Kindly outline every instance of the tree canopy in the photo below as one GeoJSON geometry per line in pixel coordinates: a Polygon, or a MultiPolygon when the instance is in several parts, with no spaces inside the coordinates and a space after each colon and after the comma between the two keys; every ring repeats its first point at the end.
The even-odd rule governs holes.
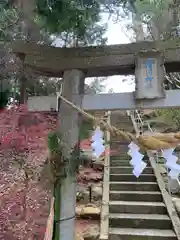
{"type": "Polygon", "coordinates": [[[51,1],[42,0],[38,0],[37,3],[37,7],[36,11],[39,17],[39,22],[43,28],[52,33],[58,34],[65,31],[69,31],[73,32],[78,36],[84,36],[88,28],[92,26],[92,24],[96,23],[100,21],[100,5],[99,3],[95,1],[90,1],[93,3],[87,3],[86,5],[85,1],[81,3],[81,1],[72,1],[68,0],[66,1],[62,0],[58,1],[49,0],[51,1]]]}
{"type": "MultiPolygon", "coordinates": [[[[105,44],[107,39],[104,35],[106,31],[106,24],[100,23],[101,3],[93,1],[83,1],[85,2],[68,0],[67,1],[61,0],[55,1],[40,0],[36,1],[20,0],[13,1],[2,0],[0,4],[0,40],[6,42],[6,56],[2,56],[11,67],[6,72],[4,76],[8,74],[8,79],[11,83],[12,95],[21,100],[22,103],[24,103],[23,89],[26,88],[28,95],[44,95],[56,93],[59,81],[37,76],[32,72],[26,70],[23,66],[19,67],[19,64],[9,50],[7,43],[17,39],[23,39],[26,41],[32,41],[50,44],[52,43],[54,39],[58,38],[59,46],[63,46],[67,47],[72,46],[81,46],[105,44]],[[16,87],[14,88],[14,82],[16,82],[16,87]],[[17,82],[13,80],[17,78],[17,82]],[[22,97],[19,98],[19,93],[22,97]],[[25,70],[24,74],[21,73],[25,70]],[[32,83],[32,78],[33,80],[33,86],[32,83]]],[[[5,98],[7,103],[7,94],[2,93],[3,99],[5,98]]],[[[3,76],[1,80],[1,85],[3,85],[3,76]]]]}

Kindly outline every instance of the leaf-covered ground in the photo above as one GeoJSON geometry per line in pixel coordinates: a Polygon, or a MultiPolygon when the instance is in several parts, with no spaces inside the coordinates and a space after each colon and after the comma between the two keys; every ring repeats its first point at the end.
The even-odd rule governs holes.
{"type": "MultiPolygon", "coordinates": [[[[46,227],[46,223],[49,213],[49,207],[51,195],[49,190],[45,189],[39,181],[33,179],[28,182],[28,186],[25,185],[23,171],[19,170],[14,162],[16,160],[9,153],[9,149],[12,145],[8,144],[16,140],[20,144],[18,149],[21,153],[25,149],[28,153],[26,156],[26,162],[35,170],[39,168],[39,167],[46,158],[47,152],[47,148],[45,140],[49,129],[45,132],[41,129],[36,129],[37,136],[33,137],[32,130],[29,133],[29,127],[35,123],[35,125],[40,124],[44,121],[50,122],[52,129],[56,124],[56,117],[48,116],[47,113],[45,117],[32,118],[27,114],[22,111],[13,112],[4,112],[0,114],[0,132],[1,136],[0,139],[1,145],[0,154],[0,240],[39,240],[44,239],[44,235],[46,227]],[[41,131],[43,131],[42,138],[41,135],[41,131]],[[21,127],[25,125],[25,129],[21,127]],[[27,140],[27,133],[29,137],[27,140]],[[21,138],[22,134],[24,138],[21,138]],[[38,145],[36,144],[38,140],[38,145]]],[[[87,186],[91,183],[93,184],[102,180],[102,171],[95,170],[89,167],[81,168],[78,177],[78,183],[82,186],[87,186]]],[[[84,221],[77,221],[78,232],[85,229],[89,226],[91,226],[91,221],[88,220],[84,221]]],[[[89,148],[89,141],[84,141],[82,148],[89,148]]]]}
{"type": "MultiPolygon", "coordinates": [[[[31,182],[28,189],[26,207],[26,214],[23,207],[25,192],[23,182],[19,179],[18,174],[14,174],[10,171],[0,173],[0,240],[22,240],[26,239],[31,240],[39,240],[43,239],[48,215],[49,203],[50,197],[50,193],[44,189],[36,182],[31,182]]],[[[102,173],[96,171],[88,168],[81,170],[81,171],[78,177],[80,185],[87,185],[91,182],[96,182],[102,180],[102,173]]],[[[77,223],[78,231],[82,228],[83,231],[90,223],[86,219],[83,226],[82,221],[77,223]]]]}

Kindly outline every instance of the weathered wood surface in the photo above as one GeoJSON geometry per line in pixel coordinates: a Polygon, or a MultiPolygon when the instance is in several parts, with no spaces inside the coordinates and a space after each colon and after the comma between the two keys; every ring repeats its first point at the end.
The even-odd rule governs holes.
{"type": "Polygon", "coordinates": [[[142,51],[149,51],[156,50],[160,51],[164,54],[165,60],[165,67],[167,72],[180,71],[180,65],[179,67],[180,57],[180,40],[162,41],[158,41],[150,42],[150,41],[126,44],[92,47],[70,48],[58,48],[50,46],[34,44],[35,43],[25,43],[21,41],[17,41],[13,43],[12,48],[13,52],[21,56],[25,53],[25,64],[29,67],[33,68],[36,72],[42,75],[58,77],[62,77],[64,70],[77,69],[81,70],[85,72],[87,77],[101,76],[122,75],[134,74],[135,66],[135,58],[136,54],[142,51]]]}

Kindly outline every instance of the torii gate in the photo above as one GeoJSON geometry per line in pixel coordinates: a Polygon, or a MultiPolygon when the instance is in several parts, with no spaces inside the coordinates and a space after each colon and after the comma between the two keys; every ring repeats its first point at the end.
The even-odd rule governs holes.
{"type": "MultiPolygon", "coordinates": [[[[14,53],[22,57],[25,65],[41,75],[45,75],[51,77],[63,77],[63,84],[62,95],[75,104],[87,111],[95,111],[99,110],[108,111],[118,110],[158,108],[173,107],[180,106],[177,99],[180,99],[180,90],[174,90],[164,91],[163,83],[165,76],[164,66],[167,72],[180,72],[180,39],[169,41],[142,42],[119,45],[94,47],[70,48],[57,48],[31,43],[15,42],[12,47],[14,53]],[[83,95],[83,88],[85,77],[121,75],[127,75],[129,74],[135,74],[136,80],[136,88],[135,93],[114,93],[90,95],[83,95]]],[[[60,109],[61,121],[61,129],[65,134],[62,139],[69,144],[69,147],[73,147],[77,141],[78,137],[78,114],[63,102],[60,109]]],[[[75,193],[75,176],[74,183],[66,181],[64,184],[68,187],[62,190],[64,197],[61,206],[63,210],[61,214],[61,218],[71,217],[75,210],[73,205],[75,193]]],[[[71,240],[74,236],[74,232],[69,231],[69,226],[74,227],[74,218],[69,218],[69,223],[63,222],[60,225],[60,229],[61,239],[71,240]]],[[[67,147],[64,152],[68,155],[70,151],[67,147]]],[[[38,102],[35,102],[37,107],[33,110],[38,110],[38,102]]],[[[52,102],[56,106],[56,97],[52,102]]]]}
{"type": "MultiPolygon", "coordinates": [[[[71,48],[58,48],[31,43],[15,42],[12,47],[14,52],[20,56],[24,56],[24,62],[27,67],[33,68],[34,71],[41,75],[52,77],[62,77],[64,73],[70,70],[78,70],[81,78],[90,77],[121,75],[126,75],[135,74],[136,80],[136,88],[135,93],[113,93],[89,95],[84,95],[82,98],[82,108],[87,111],[96,110],[102,110],[106,111],[111,110],[118,110],[158,108],[167,107],[178,107],[179,105],[176,99],[180,99],[180,90],[174,90],[164,91],[163,83],[165,76],[164,65],[166,72],[180,72],[180,40],[164,41],[144,42],[116,45],[93,47],[71,48]]],[[[78,78],[74,76],[73,81],[78,78]]]]}

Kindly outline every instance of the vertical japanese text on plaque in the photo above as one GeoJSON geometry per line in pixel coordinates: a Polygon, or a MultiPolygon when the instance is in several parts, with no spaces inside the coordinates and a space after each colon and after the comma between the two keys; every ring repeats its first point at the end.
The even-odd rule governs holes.
{"type": "Polygon", "coordinates": [[[145,80],[147,88],[151,88],[152,86],[153,75],[152,71],[153,67],[153,60],[152,58],[148,58],[146,61],[145,66],[146,71],[146,75],[145,80]]]}

